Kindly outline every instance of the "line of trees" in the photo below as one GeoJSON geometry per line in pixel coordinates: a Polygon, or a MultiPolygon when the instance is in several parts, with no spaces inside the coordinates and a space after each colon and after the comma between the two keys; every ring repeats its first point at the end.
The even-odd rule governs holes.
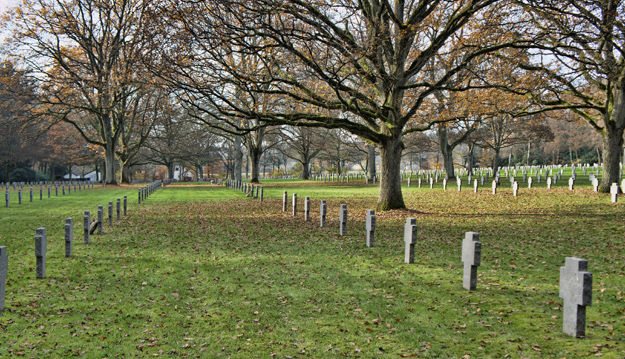
{"type": "Polygon", "coordinates": [[[488,148],[495,153],[492,166],[497,169],[500,149],[519,144],[553,140],[549,118],[586,121],[602,137],[604,172],[601,189],[607,192],[610,184],[618,180],[625,127],[625,62],[623,54],[625,4],[616,0],[563,1],[511,0],[460,0],[456,1],[322,0],[216,0],[209,2],[184,2],[172,0],[28,0],[10,14],[4,30],[12,32],[7,49],[13,61],[24,65],[34,88],[37,117],[44,128],[60,122],[71,126],[86,142],[103,150],[107,183],[115,182],[115,162],[121,165],[122,181],[128,181],[126,167],[146,160],[172,167],[174,158],[183,159],[199,170],[208,160],[195,161],[181,150],[193,147],[196,154],[222,162],[240,180],[244,148],[250,161],[252,181],[258,181],[261,160],[283,146],[282,154],[300,163],[305,178],[313,158],[335,159],[337,171],[350,156],[371,156],[373,147],[379,151],[381,184],[377,210],[404,208],[400,173],[402,153],[419,147],[427,135],[439,147],[447,176],[454,176],[453,154],[462,144],[467,146],[469,167],[474,161],[474,148],[488,148]],[[169,131],[184,131],[183,140],[169,131]],[[350,147],[349,141],[365,144],[350,147]]]}

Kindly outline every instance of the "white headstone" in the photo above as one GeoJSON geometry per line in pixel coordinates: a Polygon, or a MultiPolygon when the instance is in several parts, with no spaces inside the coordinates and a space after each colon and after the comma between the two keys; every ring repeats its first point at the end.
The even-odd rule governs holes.
{"type": "Polygon", "coordinates": [[[374,240],[375,230],[376,220],[375,211],[370,209],[366,211],[366,243],[367,247],[373,247],[374,245],[374,240]]]}
{"type": "Polygon", "coordinates": [[[588,262],[583,259],[568,256],[565,260],[565,266],[560,268],[560,280],[559,297],[564,299],[563,314],[563,332],[574,337],[581,337],[585,336],[586,307],[592,305],[592,274],[587,272],[588,266],[588,262]]]}
{"type": "Polygon", "coordinates": [[[477,277],[477,267],[481,265],[481,244],[479,241],[479,234],[474,232],[466,232],[462,244],[462,261],[464,264],[463,287],[468,290],[472,291],[476,289],[477,277]]]}
{"type": "Polygon", "coordinates": [[[417,239],[417,233],[416,218],[407,218],[404,229],[405,254],[405,263],[414,263],[414,250],[417,239]]]}

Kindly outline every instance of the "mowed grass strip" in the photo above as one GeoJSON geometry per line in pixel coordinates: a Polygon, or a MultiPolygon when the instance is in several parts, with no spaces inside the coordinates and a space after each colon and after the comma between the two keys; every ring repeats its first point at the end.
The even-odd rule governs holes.
{"type": "Polygon", "coordinates": [[[0,318],[0,355],[39,357],[81,356],[90,357],[144,357],[165,356],[261,358],[410,357],[565,357],[590,356],[621,357],[625,354],[625,294],[625,265],[623,257],[624,204],[611,204],[608,196],[594,193],[589,188],[521,189],[518,197],[513,197],[511,189],[502,187],[496,196],[485,187],[477,195],[470,189],[403,188],[406,203],[412,210],[377,213],[375,248],[365,247],[365,209],[375,208],[377,187],[360,181],[325,183],[310,181],[266,181],[264,202],[245,197],[242,192],[218,186],[177,184],[159,190],[140,205],[136,204],[136,187],[109,188],[77,193],[51,201],[0,209],[0,245],[8,246],[9,270],[5,310],[0,318]],[[562,334],[562,300],[558,298],[559,269],[568,255],[587,259],[594,277],[593,304],[587,311],[587,339],[577,339],[562,334]],[[91,245],[82,244],[82,210],[96,211],[98,204],[106,205],[124,194],[129,195],[129,215],[91,239],[91,245]],[[483,250],[477,292],[467,292],[462,287],[461,242],[465,231],[479,232],[483,250]],[[48,278],[35,280],[34,233],[40,225],[48,229],[48,278]],[[416,217],[419,231],[414,265],[403,264],[403,225],[407,217],[416,217]],[[66,217],[74,217],[74,258],[64,258],[63,225],[66,217]],[[338,212],[341,202],[348,205],[347,237],[338,236],[338,212]],[[328,200],[327,228],[319,228],[319,200],[328,200]],[[311,222],[303,222],[304,197],[311,197],[311,222]],[[290,208],[291,193],[298,193],[299,213],[293,218],[290,208]],[[282,212],[282,194],[286,189],[289,199],[288,212],[282,212]]]}

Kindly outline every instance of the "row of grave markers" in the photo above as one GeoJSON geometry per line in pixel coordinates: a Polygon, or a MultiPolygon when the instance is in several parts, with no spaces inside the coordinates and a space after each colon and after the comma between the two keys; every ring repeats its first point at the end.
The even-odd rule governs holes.
{"type": "MultiPolygon", "coordinates": [[[[35,242],[36,272],[36,279],[42,279],[46,277],[47,234],[45,228],[40,228],[36,229],[35,242]]],[[[8,258],[5,246],[0,246],[0,312],[5,308],[5,292],[6,282],[8,275],[8,258]]],[[[65,257],[72,257],[74,232],[73,227],[73,218],[67,218],[64,225],[65,257]]],[[[91,212],[86,210],[83,217],[84,237],[84,244],[90,244],[90,233],[92,224],[91,219],[91,212]]],[[[103,206],[99,204],[98,209],[97,218],[93,223],[96,227],[98,234],[101,235],[103,230],[103,221],[104,213],[103,206]]],[[[110,227],[113,222],[113,201],[108,203],[108,223],[110,227]]],[[[118,222],[121,218],[122,204],[121,198],[117,198],[116,215],[118,222]]],[[[123,215],[127,216],[127,196],[123,196],[123,215]]]]}
{"type": "Polygon", "coordinates": [[[139,204],[146,199],[157,190],[171,183],[171,180],[166,180],[160,181],[160,180],[151,183],[138,189],[138,202],[139,204]]]}
{"type": "Polygon", "coordinates": [[[241,191],[241,192],[245,193],[247,197],[250,197],[255,199],[259,199],[260,203],[264,201],[264,187],[245,182],[233,180],[226,180],[224,184],[228,188],[241,191]]]}
{"type": "MultiPolygon", "coordinates": [[[[88,183],[86,184],[77,183],[79,184],[74,184],[74,190],[75,192],[88,189],[93,189],[93,184],[88,183]]],[[[8,209],[10,205],[10,197],[11,197],[8,185],[5,191],[5,205],[8,209]]],[[[14,191],[17,191],[18,200],[18,204],[22,205],[23,201],[23,188],[18,188],[14,191]]],[[[44,199],[44,187],[40,185],[39,192],[39,199],[42,200],[44,199]]],[[[33,202],[34,198],[34,189],[31,187],[29,192],[30,196],[30,202],[33,202]]],[[[52,186],[47,186],[47,197],[51,199],[52,186]]],[[[66,188],[64,184],[61,187],[62,195],[66,195],[66,188]]],[[[55,192],[55,196],[58,197],[59,193],[59,186],[54,187],[55,192]]],[[[70,184],[67,188],[67,193],[71,194],[72,189],[70,184]]]]}
{"type": "MultiPolygon", "coordinates": [[[[585,336],[586,306],[591,306],[592,286],[592,274],[587,271],[588,262],[582,259],[568,256],[565,260],[565,266],[560,268],[560,288],[559,297],[564,300],[563,313],[563,332],[571,336],[580,337],[585,336]]],[[[477,289],[477,269],[481,265],[482,245],[479,241],[479,234],[474,232],[466,232],[462,244],[462,255],[461,260],[464,264],[463,277],[463,286],[466,290],[473,291],[477,289]]],[[[415,218],[407,218],[404,227],[404,262],[410,265],[414,263],[415,246],[417,242],[417,227],[415,218]]],[[[374,247],[376,221],[375,210],[367,209],[366,214],[366,247],[374,247]]],[[[339,234],[345,237],[347,230],[347,205],[341,203],[339,211],[339,234]]],[[[327,205],[326,200],[321,200],[320,207],[320,227],[326,227],[327,205]]],[[[304,220],[309,222],[311,204],[309,196],[304,199],[304,220]]],[[[292,196],[292,215],[297,216],[297,195],[295,192],[292,196]]],[[[283,192],[282,212],[287,212],[288,192],[283,192]]]]}

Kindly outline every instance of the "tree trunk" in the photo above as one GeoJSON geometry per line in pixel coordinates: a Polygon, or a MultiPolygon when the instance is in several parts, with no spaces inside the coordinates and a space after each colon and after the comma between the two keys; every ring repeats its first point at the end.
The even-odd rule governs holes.
{"type": "Polygon", "coordinates": [[[493,172],[496,173],[499,168],[499,158],[500,150],[499,148],[495,148],[494,150],[493,167],[493,172]]]}
{"type": "Polygon", "coordinates": [[[369,144],[367,148],[368,154],[368,176],[370,181],[373,181],[373,177],[374,179],[376,175],[376,163],[375,148],[373,145],[369,144]]]}
{"type": "Polygon", "coordinates": [[[174,167],[173,163],[169,163],[167,166],[168,174],[168,179],[171,181],[175,180],[174,179],[174,167]]]}
{"type": "Polygon", "coordinates": [[[474,150],[475,146],[472,142],[467,145],[468,147],[467,162],[466,169],[468,173],[472,173],[474,156],[474,150]]]}
{"type": "Polygon", "coordinates": [[[255,147],[250,146],[250,148],[248,152],[248,156],[251,162],[251,176],[250,183],[259,183],[259,175],[260,161],[262,153],[262,149],[258,146],[253,146],[255,147]]]}
{"type": "Polygon", "coordinates": [[[404,146],[401,136],[398,136],[380,144],[381,168],[380,188],[377,209],[379,211],[383,211],[395,209],[404,209],[405,206],[401,189],[401,181],[400,170],[401,156],[404,146]]]}
{"type": "Polygon", "coordinates": [[[308,157],[306,156],[302,156],[303,160],[301,163],[302,163],[302,180],[308,180],[310,176],[309,171],[310,161],[308,157]]]}
{"type": "Polygon", "coordinates": [[[449,180],[451,178],[455,177],[453,161],[453,147],[450,146],[448,140],[447,132],[445,127],[441,125],[438,129],[438,133],[439,145],[443,159],[443,165],[445,172],[445,178],[449,180]]]}
{"type": "Polygon", "coordinates": [[[121,183],[131,184],[130,171],[130,166],[128,165],[129,161],[127,160],[121,160],[120,158],[121,174],[121,183]]]}
{"type": "Polygon", "coordinates": [[[115,173],[115,156],[114,145],[107,142],[105,150],[105,164],[106,162],[105,170],[106,168],[105,177],[105,184],[116,184],[115,173]]]}
{"type": "Polygon", "coordinates": [[[623,130],[616,127],[612,121],[606,123],[603,133],[603,174],[599,192],[609,193],[611,184],[620,182],[619,178],[620,166],[620,152],[623,145],[623,130]]]}
{"type": "Polygon", "coordinates": [[[235,136],[234,153],[235,158],[233,172],[233,177],[235,181],[242,181],[242,168],[243,154],[241,148],[242,144],[242,140],[241,136],[235,136]]]}

